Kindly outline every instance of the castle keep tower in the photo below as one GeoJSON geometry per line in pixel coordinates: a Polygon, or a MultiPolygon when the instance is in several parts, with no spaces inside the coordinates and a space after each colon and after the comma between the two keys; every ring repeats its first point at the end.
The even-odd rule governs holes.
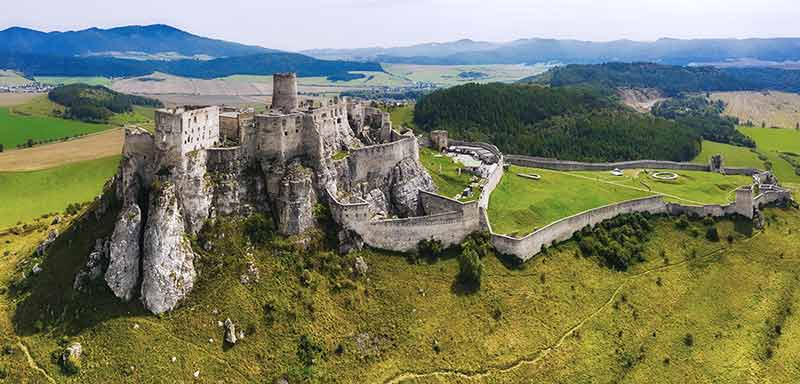
{"type": "Polygon", "coordinates": [[[279,110],[286,114],[290,113],[298,108],[298,102],[297,79],[296,73],[277,73],[273,75],[273,86],[272,109],[279,110]]]}
{"type": "Polygon", "coordinates": [[[198,107],[186,106],[181,108],[169,109],[160,109],[155,111],[155,146],[162,151],[174,151],[182,156],[189,152],[213,147],[219,144],[219,107],[215,106],[207,107],[198,107]]]}

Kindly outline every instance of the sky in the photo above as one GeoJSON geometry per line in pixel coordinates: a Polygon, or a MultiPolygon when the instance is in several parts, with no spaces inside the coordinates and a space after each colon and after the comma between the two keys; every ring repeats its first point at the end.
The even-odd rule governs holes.
{"type": "Polygon", "coordinates": [[[76,30],[92,27],[106,28],[125,25],[168,24],[199,35],[290,51],[317,48],[391,47],[421,43],[450,41],[464,38],[500,42],[523,38],[570,38],[594,41],[625,39],[651,41],[662,37],[695,38],[799,37],[800,5],[797,0],[449,0],[286,0],[282,1],[266,0],[26,0],[14,2],[14,7],[4,7],[0,15],[0,28],[19,26],[46,31],[76,30]]]}

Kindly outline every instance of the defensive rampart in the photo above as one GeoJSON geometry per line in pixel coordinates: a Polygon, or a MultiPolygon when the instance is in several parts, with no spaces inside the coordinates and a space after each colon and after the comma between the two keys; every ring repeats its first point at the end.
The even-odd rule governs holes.
{"type": "Polygon", "coordinates": [[[709,165],[680,162],[649,160],[644,160],[608,163],[590,163],[571,161],[566,161],[553,159],[516,155],[507,155],[505,158],[508,163],[520,166],[565,171],[603,171],[617,169],[665,169],[678,170],[701,171],[709,171],[709,165]]]}
{"type": "Polygon", "coordinates": [[[388,143],[376,145],[358,149],[352,151],[347,159],[351,177],[353,181],[358,182],[368,180],[372,177],[379,178],[383,178],[386,174],[390,173],[393,167],[402,160],[408,158],[418,158],[418,146],[416,138],[410,135],[401,135],[394,132],[398,136],[398,140],[388,143]]]}

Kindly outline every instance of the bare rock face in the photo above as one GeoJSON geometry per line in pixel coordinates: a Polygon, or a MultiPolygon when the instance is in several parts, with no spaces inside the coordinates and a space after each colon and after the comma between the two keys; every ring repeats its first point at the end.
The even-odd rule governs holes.
{"type": "Polygon", "coordinates": [[[405,217],[414,216],[419,213],[419,205],[418,200],[419,190],[434,192],[436,188],[431,177],[425,170],[422,165],[413,159],[407,158],[400,162],[393,168],[391,178],[391,191],[390,189],[391,200],[396,212],[400,215],[405,217]]]}
{"type": "Polygon", "coordinates": [[[194,254],[186,237],[183,218],[178,201],[174,184],[167,181],[162,181],[160,187],[151,191],[151,200],[146,228],[144,233],[143,250],[143,261],[141,297],[144,306],[154,314],[160,314],[174,309],[181,300],[192,290],[196,275],[193,262],[194,254]]]}
{"type": "Polygon", "coordinates": [[[385,195],[381,190],[377,189],[373,189],[365,196],[364,200],[369,204],[370,212],[374,215],[379,215],[386,216],[389,210],[385,195]]]}
{"type": "Polygon", "coordinates": [[[209,216],[213,198],[213,190],[206,179],[206,173],[207,151],[196,151],[188,154],[183,158],[182,162],[183,172],[176,180],[176,184],[182,207],[184,217],[186,221],[187,230],[194,234],[198,233],[209,216]]]}
{"type": "Polygon", "coordinates": [[[89,256],[86,264],[76,275],[72,288],[79,292],[88,293],[95,282],[99,280],[102,276],[108,265],[108,255],[109,243],[101,239],[96,239],[94,247],[89,256]]]}
{"type": "Polygon", "coordinates": [[[317,201],[312,182],[311,172],[297,163],[289,166],[281,182],[276,203],[278,223],[278,230],[281,234],[288,235],[296,235],[314,227],[316,223],[313,212],[313,208],[317,201]]]}
{"type": "Polygon", "coordinates": [[[137,204],[130,204],[120,214],[111,238],[109,253],[110,262],[105,275],[105,281],[114,294],[119,298],[127,302],[135,296],[135,292],[140,276],[140,238],[142,223],[142,212],[137,204]]]}
{"type": "Polygon", "coordinates": [[[225,328],[224,338],[225,342],[231,345],[236,344],[238,340],[234,323],[232,322],[230,318],[227,318],[224,323],[224,330],[225,328]]]}

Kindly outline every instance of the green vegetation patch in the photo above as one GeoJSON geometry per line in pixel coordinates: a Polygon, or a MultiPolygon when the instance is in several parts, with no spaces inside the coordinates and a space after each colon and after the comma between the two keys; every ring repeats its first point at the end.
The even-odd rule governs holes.
{"type": "Polygon", "coordinates": [[[44,76],[36,76],[35,80],[41,83],[51,85],[60,85],[83,84],[95,86],[96,85],[111,87],[113,82],[112,78],[102,77],[66,77],[44,76]]]}
{"type": "Polygon", "coordinates": [[[0,173],[0,208],[0,229],[15,225],[18,221],[27,222],[44,214],[63,211],[70,204],[83,202],[91,200],[98,195],[106,181],[116,172],[120,157],[116,156],[107,158],[71,164],[51,169],[29,172],[4,172],[0,173]]]}
{"type": "MultiPolygon", "coordinates": [[[[29,144],[36,144],[103,131],[109,128],[107,125],[93,124],[38,115],[32,116],[27,116],[16,113],[11,113],[9,109],[0,107],[0,142],[6,151],[29,144]]],[[[18,111],[15,106],[14,111],[18,111]]]]}
{"type": "Polygon", "coordinates": [[[729,167],[741,167],[748,168],[765,169],[764,162],[758,158],[758,154],[748,148],[725,144],[704,140],[702,144],[702,152],[692,161],[695,163],[704,164],[708,164],[712,156],[719,154],[723,156],[724,166],[729,167]]]}
{"type": "Polygon", "coordinates": [[[560,219],[591,209],[622,201],[649,196],[655,193],[629,188],[628,186],[597,182],[590,177],[578,177],[569,173],[522,167],[512,165],[491,196],[488,213],[493,231],[499,233],[522,236],[560,219]],[[517,174],[540,175],[541,180],[534,180],[517,174]]]}
{"type": "Polygon", "coordinates": [[[796,184],[800,183],[800,175],[796,169],[786,159],[781,158],[781,154],[787,153],[800,154],[800,131],[793,129],[781,129],[748,127],[740,126],[739,130],[756,141],[758,151],[767,157],[775,174],[781,182],[796,184]]]}
{"type": "Polygon", "coordinates": [[[56,88],[49,92],[48,98],[54,102],[66,107],[64,114],[66,118],[98,123],[107,123],[116,114],[133,114],[135,106],[156,108],[164,106],[159,100],[119,93],[102,86],[90,86],[83,84],[74,84],[56,88]]]}
{"type": "MultiPolygon", "coordinates": [[[[444,196],[452,198],[461,193],[471,182],[473,175],[467,172],[463,172],[459,175],[457,170],[463,166],[456,162],[451,158],[437,152],[429,148],[422,148],[420,151],[420,159],[423,165],[431,176],[438,189],[438,193],[444,196]]],[[[466,199],[467,200],[474,200],[475,197],[466,199]]]]}

